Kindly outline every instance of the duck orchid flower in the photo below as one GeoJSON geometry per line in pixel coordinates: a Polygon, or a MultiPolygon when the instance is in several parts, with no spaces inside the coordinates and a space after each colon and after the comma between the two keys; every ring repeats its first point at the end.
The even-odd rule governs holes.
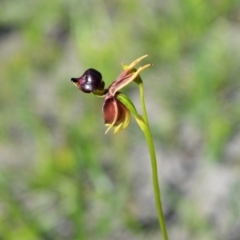
{"type": "Polygon", "coordinates": [[[155,196],[156,208],[158,216],[159,224],[162,234],[162,239],[168,240],[168,236],[162,207],[158,175],[156,155],[148,121],[147,113],[145,105],[143,83],[139,73],[145,69],[151,66],[151,64],[147,64],[137,69],[134,67],[144,58],[148,56],[145,55],[133,61],[130,65],[123,65],[124,70],[112,83],[108,88],[104,88],[105,84],[102,78],[101,73],[94,69],[88,69],[80,78],[72,78],[71,81],[82,91],[86,93],[92,93],[98,96],[104,96],[104,101],[102,109],[105,125],[108,126],[106,133],[114,126],[114,133],[126,128],[129,124],[132,112],[139,126],[143,132],[148,146],[151,160],[152,174],[153,184],[155,196]],[[126,95],[119,91],[133,81],[135,81],[138,85],[140,93],[140,97],[142,108],[142,112],[143,116],[140,116],[136,110],[132,102],[126,95]]]}
{"type": "Polygon", "coordinates": [[[137,69],[134,67],[144,58],[148,56],[145,55],[133,61],[130,65],[123,65],[124,70],[112,83],[108,88],[104,88],[105,84],[102,78],[101,73],[96,70],[91,68],[85,71],[81,77],[77,78],[72,78],[71,81],[82,91],[86,93],[92,93],[96,95],[105,97],[102,110],[105,126],[108,126],[106,133],[113,127],[115,128],[114,133],[115,133],[125,128],[129,125],[131,117],[131,111],[135,117],[138,122],[142,120],[141,116],[138,115],[136,110],[133,104],[129,98],[124,94],[119,91],[133,81],[137,81],[140,72],[147,68],[151,66],[151,64],[147,64],[137,69]]]}

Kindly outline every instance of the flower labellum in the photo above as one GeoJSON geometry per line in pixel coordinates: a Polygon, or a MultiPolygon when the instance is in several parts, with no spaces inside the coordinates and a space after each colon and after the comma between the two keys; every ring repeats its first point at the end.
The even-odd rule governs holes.
{"type": "Polygon", "coordinates": [[[78,78],[71,78],[71,81],[82,91],[86,93],[90,93],[99,90],[103,90],[104,88],[105,83],[104,82],[102,79],[102,77],[101,73],[94,69],[90,68],[91,69],[86,70],[82,76],[78,78]]]}

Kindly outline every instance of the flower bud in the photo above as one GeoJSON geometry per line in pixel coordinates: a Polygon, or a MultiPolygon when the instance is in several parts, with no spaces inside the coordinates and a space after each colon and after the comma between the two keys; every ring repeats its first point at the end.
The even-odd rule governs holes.
{"type": "Polygon", "coordinates": [[[95,91],[98,90],[103,90],[104,88],[105,83],[104,82],[102,79],[102,77],[101,73],[94,69],[87,69],[82,76],[78,78],[71,78],[71,81],[82,91],[86,93],[90,93],[95,91]]]}

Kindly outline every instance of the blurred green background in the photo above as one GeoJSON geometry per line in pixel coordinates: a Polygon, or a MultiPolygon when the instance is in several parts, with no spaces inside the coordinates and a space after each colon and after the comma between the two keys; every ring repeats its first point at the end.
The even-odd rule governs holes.
{"type": "MultiPolygon", "coordinates": [[[[158,157],[164,207],[170,239],[187,240],[205,240],[209,239],[240,240],[240,127],[240,0],[184,0],[180,1],[134,0],[87,0],[51,0],[0,0],[0,222],[0,239],[6,240],[75,239],[160,239],[152,192],[150,164],[143,136],[133,120],[128,129],[115,135],[111,133],[105,136],[101,108],[103,99],[79,92],[70,81],[70,77],[79,77],[88,68],[93,67],[100,71],[107,86],[122,72],[121,63],[127,64],[146,53],[150,55],[142,64],[150,62],[154,65],[141,74],[145,84],[147,106],[158,157]]],[[[138,89],[133,84],[125,89],[139,109],[138,89]]]]}

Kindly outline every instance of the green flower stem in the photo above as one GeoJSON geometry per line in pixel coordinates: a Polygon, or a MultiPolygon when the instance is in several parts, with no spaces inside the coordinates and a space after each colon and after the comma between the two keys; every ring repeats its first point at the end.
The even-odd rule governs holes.
{"type": "Polygon", "coordinates": [[[152,173],[153,187],[154,185],[155,200],[158,216],[158,218],[162,234],[164,240],[168,240],[168,237],[165,222],[163,211],[162,209],[161,198],[159,183],[158,176],[157,168],[157,164],[154,146],[153,144],[152,137],[150,132],[149,127],[147,129],[143,131],[144,134],[147,142],[151,159],[152,173]]]}
{"type": "Polygon", "coordinates": [[[151,160],[152,174],[153,185],[154,187],[155,200],[158,216],[159,224],[161,229],[163,240],[168,240],[168,236],[162,207],[160,189],[158,176],[156,155],[152,137],[150,130],[146,108],[145,104],[144,95],[143,83],[140,77],[138,77],[136,81],[139,87],[140,92],[140,96],[143,114],[143,118],[147,127],[148,128],[142,129],[142,130],[145,136],[148,146],[151,160]]]}

